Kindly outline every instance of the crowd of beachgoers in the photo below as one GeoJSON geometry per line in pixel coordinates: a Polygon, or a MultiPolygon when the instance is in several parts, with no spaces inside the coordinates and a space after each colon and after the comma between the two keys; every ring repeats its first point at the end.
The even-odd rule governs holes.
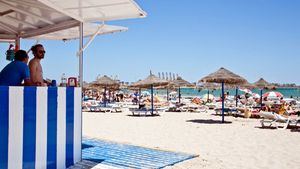
{"type": "MultiPolygon", "coordinates": [[[[243,94],[232,96],[225,92],[224,99],[225,114],[232,114],[236,116],[251,117],[259,118],[260,117],[259,113],[262,111],[271,112],[284,116],[295,115],[299,114],[300,110],[300,101],[293,98],[284,98],[283,95],[275,91],[269,91],[261,96],[256,93],[252,93],[251,90],[244,89],[240,89],[243,94]]],[[[102,111],[101,109],[107,109],[110,107],[114,107],[125,108],[136,108],[136,110],[143,109],[148,110],[152,108],[151,100],[152,102],[151,94],[147,91],[139,92],[134,90],[130,92],[125,93],[121,91],[110,91],[84,90],[84,96],[83,109],[86,111],[102,111]]],[[[153,96],[153,108],[158,111],[183,112],[183,111],[194,112],[205,112],[209,109],[215,110],[216,113],[220,113],[222,106],[222,97],[217,97],[212,94],[205,94],[200,97],[182,96],[179,98],[178,92],[174,91],[168,94],[168,96],[155,94],[153,96]]]]}

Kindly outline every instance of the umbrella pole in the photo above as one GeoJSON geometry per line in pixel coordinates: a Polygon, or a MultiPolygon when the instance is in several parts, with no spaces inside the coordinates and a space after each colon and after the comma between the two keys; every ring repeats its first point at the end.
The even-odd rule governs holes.
{"type": "Polygon", "coordinates": [[[208,88],[208,93],[207,102],[209,102],[209,95],[210,93],[208,88]]]}
{"type": "Polygon", "coordinates": [[[169,101],[169,91],[167,87],[167,101],[169,101]]]}
{"type": "Polygon", "coordinates": [[[140,106],[141,96],[141,88],[139,88],[139,96],[138,103],[140,106]]]}
{"type": "Polygon", "coordinates": [[[181,94],[180,87],[178,88],[179,96],[179,103],[181,103],[181,94]]]}
{"type": "Polygon", "coordinates": [[[262,97],[263,89],[260,89],[260,102],[261,108],[259,109],[262,109],[262,102],[263,104],[262,97]]]}
{"type": "Polygon", "coordinates": [[[109,94],[108,99],[108,103],[110,103],[111,95],[111,90],[109,88],[108,92],[109,94]]]}
{"type": "Polygon", "coordinates": [[[236,87],[236,109],[238,105],[238,97],[237,99],[238,93],[238,87],[236,87]]]}
{"type": "Polygon", "coordinates": [[[225,99],[224,94],[224,82],[222,82],[222,123],[224,123],[224,103],[225,99]]]}
{"type": "Polygon", "coordinates": [[[106,86],[104,89],[104,107],[106,107],[106,86]]]}
{"type": "Polygon", "coordinates": [[[153,85],[151,85],[151,114],[153,114],[154,107],[153,102],[153,85]]]}

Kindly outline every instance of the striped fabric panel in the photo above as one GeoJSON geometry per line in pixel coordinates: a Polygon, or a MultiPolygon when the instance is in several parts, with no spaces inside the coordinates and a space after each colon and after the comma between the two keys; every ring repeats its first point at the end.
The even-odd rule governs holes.
{"type": "Polygon", "coordinates": [[[9,134],[8,139],[9,137],[8,148],[8,168],[11,169],[20,169],[22,168],[23,158],[23,96],[23,87],[9,87],[9,99],[8,97],[9,103],[9,134]]]}
{"type": "Polygon", "coordinates": [[[74,93],[74,158],[74,163],[81,161],[82,154],[81,153],[82,132],[82,117],[81,98],[82,94],[81,92],[81,88],[75,88],[74,93]]]}
{"type": "Polygon", "coordinates": [[[79,88],[35,87],[0,87],[0,163],[0,169],[24,169],[28,168],[33,169],[53,169],[57,168],[59,169],[68,167],[81,160],[81,122],[82,118],[81,109],[81,89],[79,88]]]}
{"type": "Polygon", "coordinates": [[[66,143],[66,88],[58,88],[58,95],[57,118],[57,160],[57,169],[66,168],[66,145],[63,143],[66,143]]]}
{"type": "Polygon", "coordinates": [[[56,147],[57,141],[56,143],[57,139],[57,88],[53,88],[49,87],[48,89],[47,104],[48,105],[47,110],[47,117],[48,121],[47,126],[47,169],[56,169],[57,165],[57,153],[56,155],[57,149],[57,145],[56,147]]]}
{"type": "Polygon", "coordinates": [[[67,88],[66,93],[67,98],[68,98],[66,102],[66,167],[69,167],[74,164],[74,142],[74,88],[67,88]]]}
{"type": "Polygon", "coordinates": [[[36,96],[36,87],[25,87],[24,89],[24,93],[23,98],[24,96],[23,114],[24,118],[23,119],[23,133],[27,133],[23,135],[23,169],[34,169],[35,167],[35,162],[34,164],[35,159],[36,145],[36,96]]]}
{"type": "Polygon", "coordinates": [[[35,168],[38,169],[45,169],[47,165],[47,106],[48,108],[47,101],[47,91],[48,91],[47,87],[37,87],[36,98],[37,96],[36,103],[36,149],[35,168]]]}
{"type": "Polygon", "coordinates": [[[8,87],[1,86],[0,89],[0,169],[6,169],[8,166],[8,132],[9,122],[8,124],[9,118],[9,109],[8,100],[9,92],[8,87]]]}

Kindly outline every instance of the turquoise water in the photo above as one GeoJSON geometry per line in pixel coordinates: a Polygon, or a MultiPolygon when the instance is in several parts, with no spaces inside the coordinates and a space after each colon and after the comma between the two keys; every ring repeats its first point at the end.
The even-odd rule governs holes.
{"type": "MultiPolygon", "coordinates": [[[[277,88],[279,89],[274,90],[283,94],[285,98],[290,98],[291,96],[294,98],[300,98],[300,89],[294,88],[277,88]]],[[[201,90],[190,88],[181,88],[181,94],[183,97],[186,96],[200,96],[208,93],[208,90],[205,89],[201,90]]],[[[160,89],[158,90],[154,90],[154,93],[159,95],[163,95],[166,94],[166,90],[164,89],[160,89]]],[[[211,91],[209,92],[215,96],[220,96],[221,94],[221,90],[219,89],[217,90],[211,91]]],[[[226,89],[223,91],[228,92],[229,92],[230,95],[235,95],[236,91],[235,89],[226,89]]],[[[252,92],[260,94],[260,89],[253,89],[252,92]]],[[[238,94],[244,94],[244,92],[238,90],[238,94]]],[[[264,93],[271,91],[272,90],[263,90],[263,94],[264,93]]],[[[146,90],[149,91],[150,93],[150,90],[146,90]]]]}

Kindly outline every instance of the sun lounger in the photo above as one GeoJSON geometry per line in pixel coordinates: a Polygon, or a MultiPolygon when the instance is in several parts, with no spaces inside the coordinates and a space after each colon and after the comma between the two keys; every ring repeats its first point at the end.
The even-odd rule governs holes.
{"type": "MultiPolygon", "coordinates": [[[[224,108],[224,114],[229,115],[233,115],[237,113],[238,112],[236,108],[224,108]]],[[[215,111],[217,115],[220,114],[221,116],[222,112],[222,108],[215,108],[215,111]]]]}
{"type": "Polygon", "coordinates": [[[147,108],[143,107],[145,108],[129,108],[129,111],[131,111],[133,116],[139,116],[143,115],[145,116],[149,115],[153,116],[155,115],[159,115],[158,110],[156,109],[153,110],[153,112],[152,114],[151,108],[147,108]]]}
{"type": "Polygon", "coordinates": [[[297,125],[297,124],[299,121],[299,117],[295,116],[284,117],[284,116],[278,114],[273,112],[269,112],[261,111],[259,114],[263,119],[260,121],[262,126],[263,127],[267,126],[270,127],[274,126],[275,127],[278,129],[278,125],[279,123],[283,123],[283,129],[285,129],[290,125],[292,124],[297,125]],[[270,125],[265,125],[268,124],[270,125]]]}

